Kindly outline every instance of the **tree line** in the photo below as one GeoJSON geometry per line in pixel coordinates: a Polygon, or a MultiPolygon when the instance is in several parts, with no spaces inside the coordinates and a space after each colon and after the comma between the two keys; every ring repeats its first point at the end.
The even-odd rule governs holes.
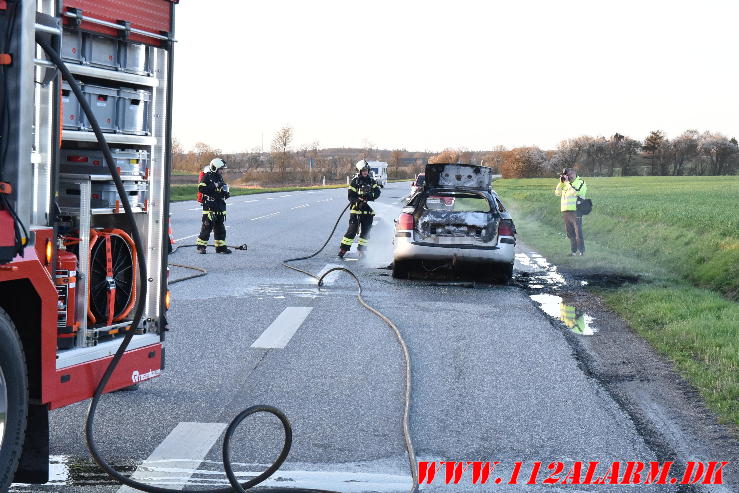
{"type": "Polygon", "coordinates": [[[645,139],[639,140],[616,133],[609,137],[582,136],[561,141],[555,150],[543,150],[536,146],[508,149],[500,145],[486,151],[447,148],[439,153],[408,151],[404,149],[378,149],[366,139],[362,148],[342,148],[322,149],[318,141],[298,146],[294,145],[294,128],[285,125],[273,135],[269,150],[255,149],[238,153],[226,153],[203,142],[196,143],[192,149],[186,151],[176,139],[173,143],[173,169],[180,172],[197,173],[217,155],[226,160],[237,183],[259,185],[339,183],[355,172],[353,165],[360,159],[384,161],[390,164],[388,171],[390,178],[410,178],[423,171],[426,162],[470,163],[489,166],[506,178],[551,176],[568,167],[576,168],[582,175],[593,176],[670,175],[717,175],[736,174],[739,170],[739,147],[737,140],[718,133],[688,130],[671,140],[660,130],[652,131],[645,139]]]}
{"type": "Polygon", "coordinates": [[[701,132],[690,129],[671,140],[660,130],[653,131],[642,141],[616,133],[609,138],[585,136],[561,141],[556,150],[544,151],[536,147],[523,147],[501,152],[498,160],[503,177],[531,177],[548,176],[569,167],[578,169],[580,173],[590,176],[621,176],[644,175],[660,176],[705,175],[721,175],[736,174],[739,169],[739,145],[736,138],[729,138],[719,133],[701,132]]]}

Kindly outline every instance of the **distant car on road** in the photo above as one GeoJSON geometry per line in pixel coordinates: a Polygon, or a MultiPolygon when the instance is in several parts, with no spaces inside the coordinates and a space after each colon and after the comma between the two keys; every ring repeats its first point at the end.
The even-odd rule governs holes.
{"type": "Polygon", "coordinates": [[[423,187],[425,180],[425,174],[423,173],[419,173],[416,177],[411,184],[411,190],[409,195],[409,199],[411,197],[418,191],[423,187]]]}
{"type": "Polygon", "coordinates": [[[515,236],[516,230],[511,216],[491,187],[491,169],[487,167],[461,164],[428,164],[424,174],[419,175],[424,182],[402,211],[395,224],[393,278],[407,278],[410,271],[469,268],[491,281],[498,282],[508,282],[512,276],[516,241],[515,236]]]}

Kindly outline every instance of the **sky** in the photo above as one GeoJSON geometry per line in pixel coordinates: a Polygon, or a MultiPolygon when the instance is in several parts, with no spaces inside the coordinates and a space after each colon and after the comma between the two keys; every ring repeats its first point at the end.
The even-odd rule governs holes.
{"type": "Polygon", "coordinates": [[[294,128],[294,148],[318,142],[321,147],[368,147],[434,152],[447,147],[474,150],[533,145],[552,150],[563,139],[586,135],[611,135],[617,132],[641,140],[652,130],[661,130],[673,138],[688,129],[708,130],[739,137],[739,104],[737,85],[739,78],[739,1],[618,1],[376,0],[359,2],[350,0],[181,0],[176,10],[176,35],[173,134],[187,149],[201,141],[230,153],[270,147],[272,137],[284,125],[294,128]]]}

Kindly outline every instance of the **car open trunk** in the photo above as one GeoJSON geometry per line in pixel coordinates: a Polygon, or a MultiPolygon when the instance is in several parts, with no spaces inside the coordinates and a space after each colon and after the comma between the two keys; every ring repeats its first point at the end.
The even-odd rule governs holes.
{"type": "Polygon", "coordinates": [[[457,188],[471,190],[486,191],[490,190],[492,181],[492,169],[488,167],[465,164],[427,164],[425,168],[425,179],[424,188],[428,190],[439,188],[457,188]]]}

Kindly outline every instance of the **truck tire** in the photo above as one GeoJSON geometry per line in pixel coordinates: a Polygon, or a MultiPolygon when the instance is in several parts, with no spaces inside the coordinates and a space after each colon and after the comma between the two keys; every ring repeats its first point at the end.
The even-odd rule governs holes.
{"type": "Polygon", "coordinates": [[[12,321],[5,311],[0,308],[0,424],[0,474],[0,493],[6,492],[13,478],[22,451],[27,417],[28,399],[28,390],[26,366],[22,345],[12,321]]]}

